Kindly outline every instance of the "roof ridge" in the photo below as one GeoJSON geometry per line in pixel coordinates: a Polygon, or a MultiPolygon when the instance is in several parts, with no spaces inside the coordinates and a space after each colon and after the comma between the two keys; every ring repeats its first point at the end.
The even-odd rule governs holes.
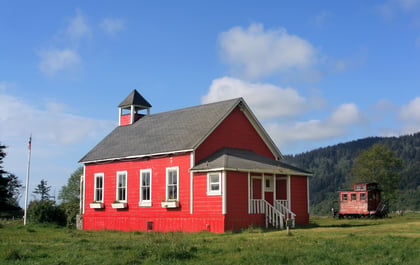
{"type": "Polygon", "coordinates": [[[231,101],[239,101],[244,99],[241,97],[237,97],[239,98],[235,98],[221,101],[214,102],[198,105],[181,108],[172,110],[165,111],[148,115],[149,116],[153,116],[170,113],[176,112],[183,111],[191,109],[197,108],[219,104],[225,103],[231,101]]]}

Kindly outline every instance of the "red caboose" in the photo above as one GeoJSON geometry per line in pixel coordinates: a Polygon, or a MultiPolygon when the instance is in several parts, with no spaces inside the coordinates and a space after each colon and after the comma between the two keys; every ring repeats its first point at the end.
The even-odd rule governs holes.
{"type": "Polygon", "coordinates": [[[378,187],[378,183],[362,183],[354,185],[354,191],[339,191],[340,205],[340,209],[338,213],[338,218],[349,217],[362,217],[375,216],[382,217],[387,214],[387,207],[385,203],[381,201],[381,191],[378,187]]]}

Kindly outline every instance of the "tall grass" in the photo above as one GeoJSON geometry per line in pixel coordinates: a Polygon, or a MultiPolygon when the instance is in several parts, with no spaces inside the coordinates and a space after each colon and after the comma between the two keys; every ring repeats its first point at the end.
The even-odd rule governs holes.
{"type": "Polygon", "coordinates": [[[420,264],[420,258],[418,251],[420,244],[420,214],[397,217],[380,220],[335,220],[328,218],[312,218],[310,226],[293,229],[290,237],[286,231],[266,230],[259,228],[252,228],[239,232],[216,234],[206,232],[198,233],[156,233],[105,231],[81,231],[45,225],[32,225],[24,226],[14,222],[1,223],[0,230],[0,264],[358,264],[420,264]]]}

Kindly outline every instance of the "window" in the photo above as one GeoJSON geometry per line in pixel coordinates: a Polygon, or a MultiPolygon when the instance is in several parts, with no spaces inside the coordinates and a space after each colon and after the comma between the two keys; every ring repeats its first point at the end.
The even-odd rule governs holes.
{"type": "Polygon", "coordinates": [[[117,172],[117,194],[116,199],[117,201],[126,202],[127,200],[127,172],[125,171],[121,172],[117,172]]]}
{"type": "Polygon", "coordinates": [[[356,195],[357,194],[353,193],[351,195],[351,200],[354,201],[356,200],[356,195]]]}
{"type": "Polygon", "coordinates": [[[342,199],[343,201],[347,201],[348,197],[347,199],[347,194],[342,194],[342,199]]]}
{"type": "Polygon", "coordinates": [[[207,176],[207,195],[221,195],[221,173],[209,173],[207,176]]]}
{"type": "Polygon", "coordinates": [[[148,170],[141,170],[140,173],[140,202],[139,206],[151,206],[151,183],[152,173],[151,169],[146,169],[148,170]]]}
{"type": "Polygon", "coordinates": [[[178,185],[179,181],[178,178],[179,168],[177,167],[166,168],[166,200],[178,200],[178,190],[179,186],[178,185]]]}
{"type": "Polygon", "coordinates": [[[274,187],[273,183],[274,185],[273,177],[269,176],[265,176],[265,191],[271,192],[274,191],[274,188],[273,185],[274,187]]]}
{"type": "Polygon", "coordinates": [[[366,200],[366,194],[365,193],[361,193],[360,196],[360,200],[364,200],[362,201],[366,200]]]}
{"type": "Polygon", "coordinates": [[[95,174],[95,178],[94,197],[94,201],[99,202],[103,202],[103,195],[104,185],[103,187],[104,181],[104,174],[102,173],[97,173],[99,174],[95,174]]]}

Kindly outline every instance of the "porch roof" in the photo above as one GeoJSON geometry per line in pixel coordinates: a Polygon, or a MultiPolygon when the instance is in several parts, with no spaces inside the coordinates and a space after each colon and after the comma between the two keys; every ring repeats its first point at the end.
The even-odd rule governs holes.
{"type": "Polygon", "coordinates": [[[220,170],[236,171],[265,173],[309,176],[313,173],[289,164],[285,161],[275,160],[269,158],[258,154],[250,150],[231,148],[222,148],[206,158],[198,162],[194,167],[189,170],[192,172],[204,172],[220,170]]]}

